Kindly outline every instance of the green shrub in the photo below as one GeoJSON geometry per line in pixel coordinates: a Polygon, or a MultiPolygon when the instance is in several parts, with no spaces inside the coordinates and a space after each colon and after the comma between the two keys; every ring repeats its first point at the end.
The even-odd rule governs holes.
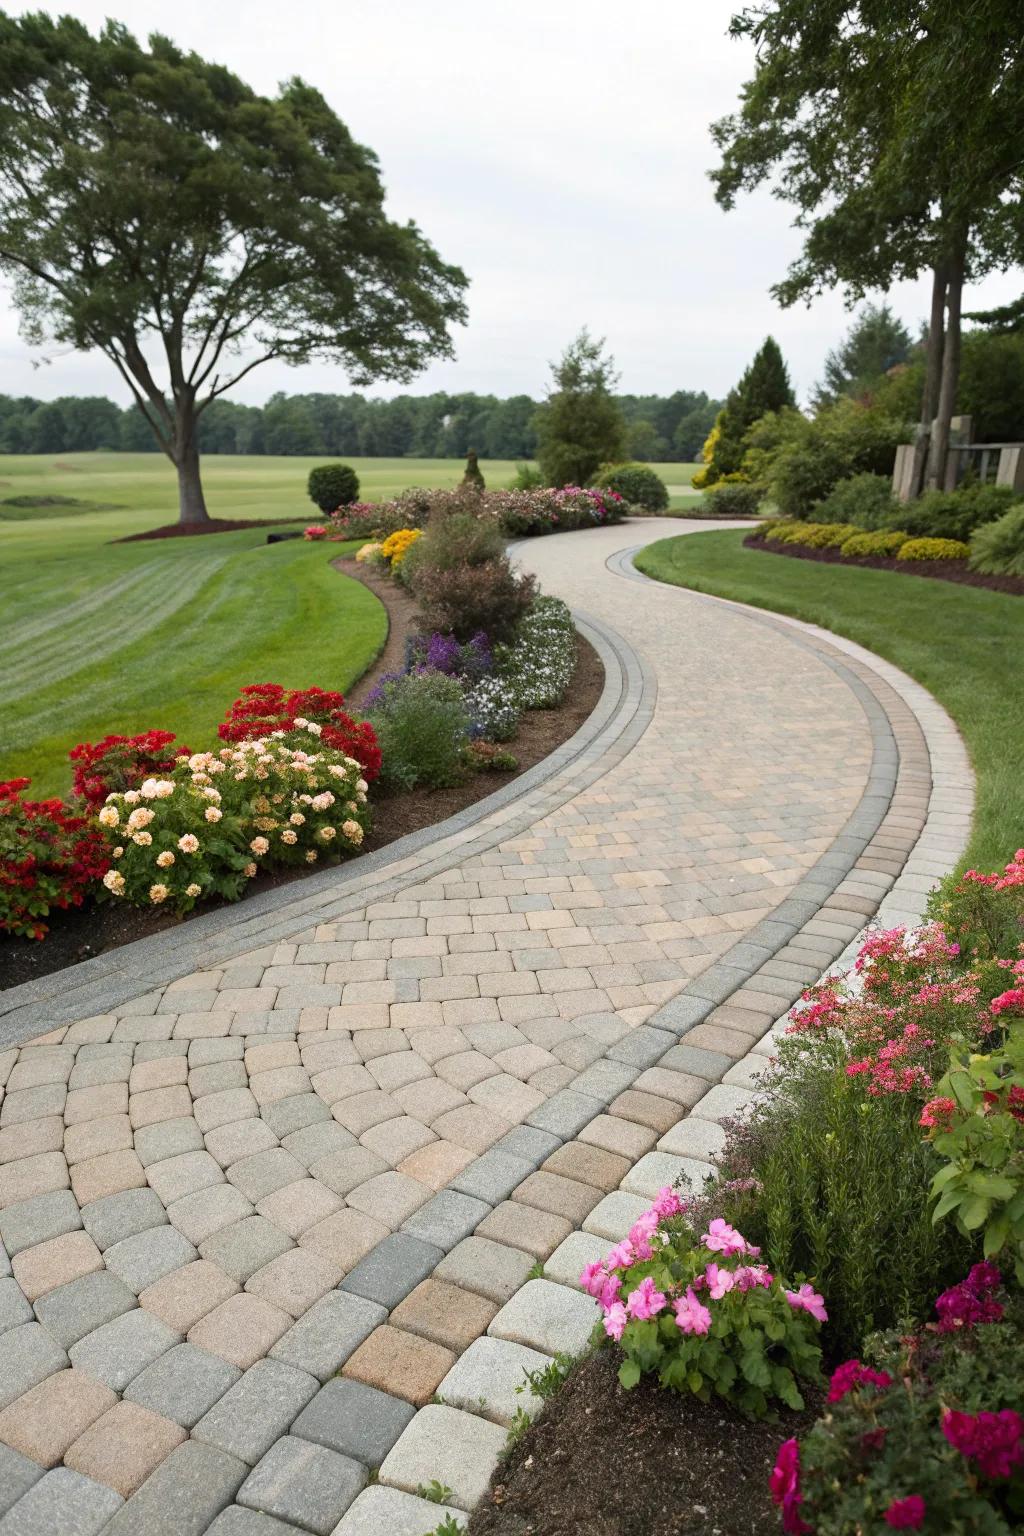
{"type": "Polygon", "coordinates": [[[497,520],[475,516],[458,510],[447,516],[433,516],[424,537],[412,546],[403,564],[403,579],[418,600],[425,630],[453,634],[463,642],[482,629],[494,640],[507,639],[536,596],[535,578],[515,572],[504,550],[504,538],[497,520]]]}
{"type": "Polygon", "coordinates": [[[886,519],[894,510],[890,476],[870,473],[861,473],[839,481],[827,496],[814,510],[824,521],[848,523],[865,530],[876,530],[887,526],[886,519]]]}
{"type": "Polygon", "coordinates": [[[962,541],[953,538],[931,537],[907,538],[900,548],[896,559],[908,561],[963,560],[970,554],[970,546],[962,541]]]}
{"type": "Polygon", "coordinates": [[[918,500],[894,507],[886,526],[906,531],[912,538],[927,537],[967,541],[976,528],[1000,518],[1019,500],[1009,488],[981,484],[950,492],[933,491],[925,493],[918,500]]]}
{"type": "Polygon", "coordinates": [[[1024,502],[1020,502],[993,522],[978,527],[970,536],[970,568],[986,574],[1024,576],[1024,502]]]}
{"type": "Polygon", "coordinates": [[[324,513],[329,513],[358,500],[360,487],[357,475],[351,467],[342,463],[314,467],[310,472],[307,483],[307,491],[310,498],[324,513]]]}
{"type": "Polygon", "coordinates": [[[457,784],[465,775],[465,757],[470,715],[463,687],[457,678],[434,672],[405,674],[385,679],[373,692],[370,716],[384,760],[378,782],[385,788],[405,790],[417,787],[442,788],[457,784]]]}
{"type": "Polygon", "coordinates": [[[850,525],[846,523],[802,523],[798,521],[790,524],[779,536],[784,543],[816,548],[840,547],[853,535],[850,525]]]}
{"type": "Polygon", "coordinates": [[[669,504],[667,487],[657,474],[646,465],[639,463],[623,463],[603,466],[600,472],[593,482],[595,488],[615,491],[628,503],[654,513],[665,510],[669,504]]]}
{"type": "Polygon", "coordinates": [[[841,547],[842,558],[851,558],[895,555],[909,537],[904,532],[898,531],[887,532],[876,531],[851,534],[841,547]]]}
{"type": "Polygon", "coordinates": [[[940,1288],[955,1281],[971,1263],[972,1244],[953,1231],[933,1226],[928,1191],[940,1161],[918,1127],[919,1101],[898,1092],[866,1096],[859,1077],[847,1075],[848,1051],[840,1040],[810,1040],[804,1035],[780,1044],[781,1070],[772,1078],[765,1101],[756,1108],[747,1125],[733,1127],[726,1151],[719,1159],[721,1196],[709,1195],[709,1210],[722,1214],[762,1248],[770,1270],[811,1275],[828,1308],[827,1343],[831,1354],[854,1353],[871,1329],[894,1326],[909,1311],[923,1316],[940,1288]]]}
{"type": "Polygon", "coordinates": [[[764,496],[763,488],[755,484],[735,482],[723,480],[711,488],[705,502],[705,510],[711,510],[716,516],[729,517],[756,517],[764,496]]]}
{"type": "Polygon", "coordinates": [[[511,489],[515,490],[526,491],[545,488],[546,484],[544,476],[539,468],[531,464],[523,462],[517,464],[515,477],[512,482],[511,489]]]}
{"type": "Polygon", "coordinates": [[[479,465],[477,452],[470,450],[467,454],[466,468],[462,483],[481,491],[485,489],[485,480],[479,465]]]}
{"type": "Polygon", "coordinates": [[[765,486],[766,493],[784,516],[810,519],[838,482],[864,474],[890,477],[897,447],[908,430],[900,418],[843,396],[810,420],[797,411],[789,410],[766,416],[749,430],[743,469],[750,479],[765,486]]]}

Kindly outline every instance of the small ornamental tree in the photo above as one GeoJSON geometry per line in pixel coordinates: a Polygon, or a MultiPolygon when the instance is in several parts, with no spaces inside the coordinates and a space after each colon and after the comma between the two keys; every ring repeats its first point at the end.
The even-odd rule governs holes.
{"type": "Polygon", "coordinates": [[[480,490],[485,489],[486,482],[479,466],[477,453],[471,449],[466,456],[466,468],[463,478],[463,484],[475,487],[480,490]]]}
{"type": "Polygon", "coordinates": [[[566,350],[558,364],[552,364],[552,390],[533,418],[538,439],[537,459],[547,486],[587,485],[601,464],[622,460],[625,444],[625,425],[621,410],[611,391],[618,379],[613,359],[604,355],[604,341],[592,338],[585,328],[566,350]]]}
{"type": "Polygon", "coordinates": [[[154,34],[146,48],[119,23],[107,22],[96,36],[71,16],[0,14],[0,273],[11,280],[27,340],[104,353],[114,365],[178,475],[181,522],[208,520],[199,471],[198,426],[203,412],[251,370],[270,360],[296,364],[320,358],[345,366],[357,384],[380,378],[408,380],[432,358],[451,354],[448,326],[465,319],[463,272],[444,263],[415,226],[388,220],[376,156],[356,141],[319,92],[299,79],[288,80],[274,97],[259,95],[231,72],[154,34]]]}
{"type": "Polygon", "coordinates": [[[351,466],[341,463],[313,467],[307,481],[308,496],[323,513],[331,513],[358,501],[360,486],[358,477],[351,466]]]}

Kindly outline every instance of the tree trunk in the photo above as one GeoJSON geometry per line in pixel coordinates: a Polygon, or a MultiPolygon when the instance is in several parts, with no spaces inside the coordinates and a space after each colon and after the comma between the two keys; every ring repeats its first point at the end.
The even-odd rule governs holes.
{"type": "Polygon", "coordinates": [[[199,455],[196,443],[196,425],[194,415],[189,402],[185,408],[179,407],[173,458],[178,476],[179,502],[179,523],[192,525],[205,523],[210,520],[205,502],[201,480],[199,455]]]}
{"type": "Polygon", "coordinates": [[[959,378],[961,350],[961,306],[965,259],[966,239],[961,239],[950,261],[946,311],[946,325],[939,396],[929,458],[927,488],[941,490],[945,485],[946,464],[949,446],[951,420],[955,409],[959,378]]]}
{"type": "Polygon", "coordinates": [[[938,405],[943,361],[946,295],[948,280],[946,268],[940,264],[934,268],[926,360],[926,372],[923,391],[920,423],[915,441],[913,467],[908,499],[912,499],[920,494],[924,477],[932,428],[938,405]]]}

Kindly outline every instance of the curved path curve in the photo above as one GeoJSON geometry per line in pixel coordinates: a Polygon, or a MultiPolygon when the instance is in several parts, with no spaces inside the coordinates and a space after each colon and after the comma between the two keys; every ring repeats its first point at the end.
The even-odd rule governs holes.
{"type": "Polygon", "coordinates": [[[0,1081],[0,1536],[53,1532],[239,1536],[431,1532],[442,1513],[416,1491],[436,1479],[459,1522],[484,1489],[512,1416],[535,1405],[513,1388],[556,1350],[582,1348],[594,1320],[593,1304],[573,1287],[579,1268],[625,1232],[656,1189],[679,1175],[699,1177],[722,1137],[718,1121],[747,1103],[779,1017],[876,913],[914,919],[929,885],[955,860],[969,824],[971,777],[955,729],[925,692],[870,654],[804,626],[639,578],[627,556],[637,543],[707,525],[657,520],[520,545],[518,557],[581,615],[604,658],[609,682],[592,722],[551,760],[461,818],[338,872],[133,946],[6,999],[0,1081]]]}

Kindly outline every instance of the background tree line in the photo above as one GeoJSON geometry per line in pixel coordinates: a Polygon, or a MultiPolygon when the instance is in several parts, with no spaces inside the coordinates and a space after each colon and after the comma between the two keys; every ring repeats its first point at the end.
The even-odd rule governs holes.
{"type": "MultiPolygon", "coordinates": [[[[535,419],[539,402],[524,394],[502,399],[492,395],[439,393],[381,399],[358,394],[274,394],[261,408],[219,399],[212,402],[199,420],[198,441],[201,454],[443,458],[462,458],[471,448],[484,458],[528,461],[536,457],[538,441],[535,419]]],[[[160,452],[148,423],[134,406],[123,409],[103,397],[63,397],[50,401],[0,395],[0,454],[55,454],[97,450],[160,452]]],[[[722,403],[702,392],[679,390],[670,395],[615,395],[624,422],[628,457],[641,461],[696,461],[722,403]]]]}

